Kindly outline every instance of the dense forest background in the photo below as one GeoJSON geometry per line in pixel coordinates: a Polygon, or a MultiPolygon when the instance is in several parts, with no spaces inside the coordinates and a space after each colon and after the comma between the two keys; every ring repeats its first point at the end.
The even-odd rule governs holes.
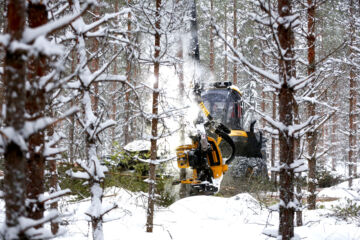
{"type": "MultiPolygon", "coordinates": [[[[3,236],[7,239],[19,238],[26,239],[37,235],[39,227],[45,222],[53,221],[52,233],[57,233],[56,214],[44,216],[45,209],[58,207],[52,200],[69,192],[59,188],[57,170],[61,162],[75,167],[67,170],[67,176],[86,180],[91,190],[92,207],[88,212],[92,225],[94,239],[102,239],[102,217],[113,208],[101,209],[106,169],[101,163],[121,154],[127,144],[135,140],[148,140],[151,150],[146,163],[150,180],[147,231],[152,232],[154,206],[156,167],[173,153],[175,147],[184,141],[183,127],[194,119],[188,103],[194,87],[194,77],[201,82],[230,81],[242,91],[247,112],[245,130],[252,120],[257,120],[256,131],[264,132],[267,142],[267,159],[272,181],[280,181],[280,196],[287,204],[294,201],[294,188],[299,177],[307,177],[308,203],[310,209],[315,207],[317,179],[320,174],[349,181],[349,187],[358,174],[359,142],[359,105],[358,101],[360,62],[360,2],[353,0],[297,0],[293,1],[253,0],[142,1],[132,0],[122,1],[58,0],[37,1],[1,0],[0,5],[0,158],[4,175],[3,196],[6,203],[6,227],[3,236]],[[196,3],[200,64],[192,62],[191,7],[196,3]],[[25,225],[19,220],[20,215],[35,220],[25,225]]],[[[294,233],[281,227],[279,231],[285,239],[290,239],[294,233]]],[[[284,214],[300,212],[297,208],[284,206],[284,214]]]]}

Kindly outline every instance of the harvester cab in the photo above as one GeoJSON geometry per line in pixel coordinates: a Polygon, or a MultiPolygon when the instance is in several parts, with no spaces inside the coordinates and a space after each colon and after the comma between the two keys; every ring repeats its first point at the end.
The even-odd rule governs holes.
{"type": "Polygon", "coordinates": [[[267,176],[267,170],[265,161],[262,152],[264,142],[261,133],[254,133],[254,126],[255,122],[251,123],[250,131],[246,132],[243,128],[244,122],[244,109],[241,91],[229,82],[216,82],[204,92],[195,87],[195,91],[199,105],[207,119],[204,121],[200,117],[197,122],[197,134],[190,136],[193,144],[180,146],[176,149],[177,153],[178,168],[192,168],[193,172],[192,177],[188,179],[182,179],[176,183],[186,184],[190,184],[191,188],[190,195],[210,195],[219,191],[221,182],[225,173],[229,170],[231,177],[242,177],[256,175],[267,176]]]}

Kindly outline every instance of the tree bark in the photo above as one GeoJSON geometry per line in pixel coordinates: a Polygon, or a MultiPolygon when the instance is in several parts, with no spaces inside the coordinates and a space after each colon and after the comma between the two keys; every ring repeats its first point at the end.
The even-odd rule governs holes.
{"type": "MultiPolygon", "coordinates": [[[[24,139],[19,135],[24,126],[25,106],[25,83],[26,75],[25,70],[26,66],[25,57],[25,52],[18,49],[14,51],[6,47],[5,63],[4,68],[5,102],[7,107],[6,110],[5,127],[12,128],[21,139],[15,140],[9,139],[5,147],[4,158],[5,156],[5,168],[4,185],[6,214],[6,218],[5,222],[6,226],[5,239],[27,239],[25,235],[19,232],[19,218],[25,216],[26,173],[25,146],[25,142],[21,143],[24,139]]],[[[24,0],[8,0],[7,24],[7,32],[11,37],[11,41],[19,41],[22,37],[25,26],[25,17],[26,9],[24,0]]]]}
{"type": "MultiPolygon", "coordinates": [[[[44,193],[44,181],[45,159],[42,150],[45,144],[44,137],[44,131],[39,131],[30,136],[29,141],[29,156],[27,160],[27,197],[29,201],[28,205],[26,206],[27,212],[27,217],[34,219],[40,219],[43,217],[45,209],[44,204],[38,201],[38,196],[44,193]]],[[[46,94],[44,90],[39,88],[40,78],[45,75],[47,69],[46,65],[47,57],[41,54],[37,57],[31,57],[28,66],[28,77],[31,87],[27,92],[26,110],[31,119],[38,119],[45,116],[46,94]]],[[[28,19],[29,25],[32,29],[48,23],[46,6],[41,3],[33,3],[31,0],[28,5],[28,19]]]]}
{"type": "MultiPolygon", "coordinates": [[[[237,0],[233,0],[233,46],[235,50],[237,47],[237,0]]],[[[233,65],[233,84],[236,85],[237,85],[238,81],[237,80],[237,65],[235,62],[233,65]]]]}
{"type": "MultiPolygon", "coordinates": [[[[298,203],[298,208],[297,208],[295,213],[296,219],[296,226],[302,226],[303,224],[302,209],[302,198],[301,179],[301,173],[296,173],[295,176],[295,188],[296,192],[295,196],[298,203]]],[[[295,160],[299,160],[300,156],[300,139],[299,137],[295,139],[294,144],[294,148],[295,160]]],[[[294,113],[295,117],[294,122],[296,124],[300,124],[299,107],[295,102],[294,107],[294,113]]]]}
{"type": "MultiPolygon", "coordinates": [[[[333,144],[331,152],[332,162],[331,161],[332,171],[336,171],[337,160],[338,152],[337,146],[339,146],[338,143],[337,131],[339,127],[338,124],[338,116],[339,115],[335,114],[334,115],[332,118],[331,137],[331,143],[333,144]]],[[[337,93],[338,85],[338,81],[335,81],[335,82],[332,87],[332,92],[335,93],[336,93],[335,100],[334,98],[335,107],[338,107],[338,98],[339,94],[337,93]]]]}
{"type": "MultiPolygon", "coordinates": [[[[228,79],[228,59],[227,55],[225,55],[224,60],[224,81],[226,82],[228,79]]],[[[227,40],[228,33],[227,28],[227,6],[225,6],[224,14],[225,14],[224,32],[224,35],[226,42],[227,40]]],[[[226,53],[228,49],[227,43],[224,43],[224,49],[226,53]]]]}
{"type": "MultiPolygon", "coordinates": [[[[275,166],[275,161],[276,155],[275,157],[276,151],[276,140],[274,136],[272,136],[271,141],[271,167],[274,168],[275,166]]],[[[275,119],[276,119],[276,110],[277,108],[276,103],[276,99],[277,97],[275,93],[273,94],[272,103],[272,118],[275,119]]],[[[277,175],[276,171],[271,171],[271,181],[277,185],[277,181],[276,177],[277,175]]]]}
{"type": "MultiPolygon", "coordinates": [[[[56,155],[52,155],[52,156],[47,157],[47,160],[50,177],[49,175],[49,193],[51,194],[56,192],[59,190],[58,185],[58,175],[56,161],[56,155]]],[[[54,235],[58,233],[59,227],[59,223],[56,219],[55,221],[51,221],[51,231],[54,235]]],[[[53,138],[55,125],[52,125],[48,127],[47,135],[51,140],[52,136],[53,138]]],[[[50,209],[58,210],[58,203],[57,201],[53,201],[50,205],[50,209]]],[[[51,117],[54,117],[52,111],[51,112],[51,117]]]]}
{"type": "MultiPolygon", "coordinates": [[[[116,116],[117,106],[116,102],[117,90],[117,85],[118,85],[116,81],[115,80],[112,84],[112,89],[113,93],[112,98],[111,119],[115,121],[116,121],[116,116]]],[[[111,128],[112,146],[112,152],[114,152],[114,145],[116,137],[116,126],[115,126],[111,128]]],[[[113,74],[117,76],[118,72],[117,59],[114,60],[113,74]]],[[[115,12],[118,12],[118,6],[119,2],[117,0],[115,3],[115,12]]],[[[116,53],[118,48],[115,44],[115,51],[116,53]]]]}
{"type": "MultiPolygon", "coordinates": [[[[94,94],[91,95],[92,103],[92,108],[96,116],[97,112],[98,114],[99,96],[99,87],[97,82],[95,82],[92,84],[94,89],[94,94]]],[[[91,71],[94,72],[98,70],[99,68],[99,57],[94,57],[91,62],[91,71]]],[[[99,42],[97,38],[93,38],[92,42],[92,50],[93,54],[97,53],[99,49],[99,42]]],[[[94,12],[95,17],[94,22],[98,20],[99,20],[99,13],[100,15],[99,7],[95,7],[94,12]]],[[[98,30],[98,27],[97,27],[93,30],[96,31],[98,30]]]]}
{"type": "MultiPolygon", "coordinates": [[[[153,93],[152,114],[153,115],[152,122],[152,129],[151,133],[152,137],[151,142],[151,155],[150,157],[151,161],[155,162],[157,158],[157,140],[156,140],[158,133],[158,116],[159,92],[157,91],[159,87],[159,75],[160,65],[159,61],[160,51],[160,40],[161,36],[159,32],[161,27],[160,16],[161,0],[156,0],[156,10],[155,14],[156,18],[155,26],[156,30],[155,37],[155,47],[154,60],[155,58],[154,67],[154,74],[155,80],[153,88],[154,89],[153,93]]],[[[147,216],[146,231],[151,233],[153,230],[154,206],[155,200],[155,186],[156,176],[155,174],[156,166],[154,163],[150,163],[149,173],[149,177],[150,181],[149,183],[147,216]]]]}
{"type": "MultiPolygon", "coordinates": [[[[211,24],[210,29],[210,40],[209,38],[210,44],[210,62],[209,67],[211,72],[214,73],[215,71],[215,57],[214,40],[213,27],[211,24]]],[[[210,0],[210,7],[211,17],[214,17],[214,6],[213,0],[210,0]]]]}
{"type": "MultiPolygon", "coordinates": [[[[125,145],[131,142],[130,133],[129,131],[130,125],[129,121],[130,117],[130,92],[126,91],[127,87],[125,85],[125,101],[124,105],[125,111],[125,123],[123,128],[124,136],[124,141],[125,145]]],[[[130,57],[130,53],[128,52],[127,56],[126,65],[126,74],[127,80],[130,84],[131,81],[132,73],[132,61],[130,57]]],[[[131,37],[131,14],[129,11],[128,15],[128,19],[127,24],[128,31],[127,36],[130,41],[131,37]]],[[[132,0],[128,0],[128,4],[130,4],[132,0]]]]}
{"type": "Polygon", "coordinates": [[[355,112],[356,110],[357,97],[356,88],[356,76],[354,62],[355,57],[353,49],[355,46],[355,33],[354,0],[350,0],[349,6],[350,22],[350,33],[349,54],[349,58],[351,63],[350,67],[349,86],[349,135],[348,140],[349,144],[348,159],[349,169],[348,167],[349,181],[349,187],[352,188],[352,180],[354,176],[356,176],[356,129],[356,125],[357,117],[355,112]]]}
{"type": "MultiPolygon", "coordinates": [[[[306,136],[308,145],[308,153],[309,157],[308,162],[308,188],[309,194],[307,200],[308,205],[308,209],[316,209],[316,166],[317,162],[316,155],[316,150],[318,142],[318,135],[316,131],[313,131],[309,131],[306,136]]],[[[313,78],[316,71],[315,60],[315,46],[316,42],[315,31],[315,24],[316,4],[311,0],[307,0],[308,6],[307,12],[308,22],[308,33],[307,37],[308,53],[308,76],[313,78]]],[[[307,110],[309,116],[315,116],[316,112],[316,108],[315,103],[308,103],[307,110]]],[[[309,96],[314,98],[314,93],[309,96]]]]}
{"type": "MultiPolygon", "coordinates": [[[[294,207],[288,205],[294,202],[294,170],[290,167],[294,160],[294,137],[289,134],[287,130],[279,131],[280,153],[280,165],[282,165],[280,172],[280,198],[279,215],[280,219],[279,230],[279,234],[282,240],[290,240],[294,235],[294,207]]],[[[284,58],[280,58],[279,63],[279,72],[281,84],[281,88],[279,94],[279,120],[286,126],[290,126],[293,124],[294,104],[296,104],[294,98],[294,90],[290,88],[288,83],[292,77],[296,75],[295,72],[293,47],[294,43],[294,34],[291,24],[281,23],[277,28],[277,36],[279,40],[280,46],[285,51],[284,58]]],[[[292,14],[291,0],[278,0],[278,13],[281,18],[289,18],[292,14]]]]}
{"type": "MultiPolygon", "coordinates": [[[[179,78],[179,85],[178,83],[179,88],[179,92],[180,102],[179,104],[183,102],[185,100],[184,97],[185,93],[184,74],[183,57],[184,59],[183,52],[183,43],[181,38],[180,36],[179,43],[179,48],[177,54],[177,58],[181,61],[177,66],[177,74],[179,78]]],[[[186,144],[185,143],[185,133],[184,116],[180,116],[180,145],[186,144]]],[[[180,186],[179,195],[180,198],[185,198],[187,195],[186,185],[185,184],[181,184],[180,186]]],[[[182,168],[180,170],[180,180],[185,179],[186,179],[186,169],[182,168]]]]}
{"type": "MultiPolygon", "coordinates": [[[[70,116],[69,117],[70,121],[69,132],[69,160],[71,164],[74,164],[74,160],[75,156],[74,146],[76,146],[74,139],[75,135],[75,128],[76,124],[75,120],[75,116],[74,114],[70,116]]],[[[74,72],[76,67],[77,62],[76,51],[73,51],[72,54],[72,62],[71,71],[74,72]]],[[[73,98],[70,102],[70,107],[72,107],[76,104],[74,99],[73,98]]]]}

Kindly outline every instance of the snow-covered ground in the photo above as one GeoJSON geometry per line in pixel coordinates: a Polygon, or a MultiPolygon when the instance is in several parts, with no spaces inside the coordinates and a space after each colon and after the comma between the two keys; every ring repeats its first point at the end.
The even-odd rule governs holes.
{"type": "MultiPolygon", "coordinates": [[[[120,206],[105,217],[107,221],[104,225],[105,240],[128,239],[165,240],[204,239],[272,239],[262,233],[266,231],[277,230],[278,224],[278,214],[269,210],[250,195],[244,193],[228,198],[209,196],[188,197],[177,201],[168,208],[158,208],[154,218],[155,225],[153,233],[145,233],[146,193],[134,193],[118,188],[108,188],[104,200],[104,205],[116,203],[120,206]]],[[[340,204],[344,206],[345,198],[354,199],[359,198],[359,189],[348,190],[346,182],[337,186],[325,189],[319,193],[319,197],[334,200],[317,203],[321,208],[314,211],[304,210],[304,227],[295,227],[295,232],[301,239],[318,240],[355,240],[360,239],[360,228],[354,220],[344,221],[331,216],[333,207],[340,204]]],[[[80,240],[91,239],[91,228],[84,213],[89,205],[89,201],[73,202],[62,200],[60,211],[66,215],[61,222],[64,235],[56,239],[68,240],[73,239],[80,240]]],[[[355,180],[353,186],[360,186],[360,180],[355,180]]],[[[3,220],[3,210],[1,216],[3,220]]],[[[1,204],[3,209],[3,201],[1,204]]]]}
{"type": "MultiPolygon", "coordinates": [[[[156,240],[185,239],[271,239],[263,234],[264,230],[277,230],[278,222],[278,214],[270,211],[251,196],[245,193],[229,198],[206,196],[189,197],[178,201],[167,208],[158,208],[155,217],[155,227],[153,233],[145,233],[145,219],[146,193],[132,193],[122,189],[112,188],[105,191],[108,197],[104,198],[104,204],[118,203],[119,209],[113,211],[107,217],[109,221],[104,225],[105,239],[111,240],[120,239],[152,239],[156,240]]],[[[347,190],[347,182],[331,188],[322,190],[319,194],[322,198],[339,199],[327,202],[318,202],[321,209],[310,211],[304,209],[304,226],[295,228],[295,233],[302,239],[318,240],[322,239],[333,240],[353,240],[360,239],[360,229],[356,222],[346,222],[331,216],[333,206],[344,204],[345,198],[355,199],[359,197],[358,189],[347,190]]],[[[89,205],[88,200],[77,203],[68,203],[66,208],[61,209],[75,214],[66,218],[69,225],[65,226],[66,234],[58,239],[91,239],[90,228],[83,213],[89,205]]],[[[354,186],[359,186],[360,180],[354,181],[354,186]]]]}

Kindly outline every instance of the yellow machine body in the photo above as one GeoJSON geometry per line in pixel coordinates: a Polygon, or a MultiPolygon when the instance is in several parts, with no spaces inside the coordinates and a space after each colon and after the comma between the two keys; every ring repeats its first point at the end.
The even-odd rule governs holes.
{"type": "MultiPolygon", "coordinates": [[[[228,169],[228,165],[224,164],[220,150],[217,143],[213,137],[207,137],[208,143],[210,144],[211,148],[210,152],[207,155],[208,165],[212,171],[214,179],[220,178],[228,169]]],[[[187,168],[191,167],[189,156],[190,151],[195,151],[198,147],[198,142],[194,142],[193,144],[186,145],[182,145],[176,148],[178,168],[187,168]]],[[[181,183],[188,184],[197,184],[201,182],[197,178],[197,171],[195,167],[193,170],[193,175],[191,179],[182,180],[181,183]]]]}

